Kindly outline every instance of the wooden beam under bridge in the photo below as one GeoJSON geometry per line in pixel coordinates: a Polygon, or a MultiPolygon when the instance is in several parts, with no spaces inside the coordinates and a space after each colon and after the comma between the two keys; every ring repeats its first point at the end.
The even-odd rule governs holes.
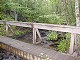
{"type": "MultiPolygon", "coordinates": [[[[33,43],[37,42],[36,41],[36,33],[38,29],[52,30],[57,31],[63,32],[67,32],[71,33],[71,39],[69,52],[71,55],[74,51],[74,42],[75,38],[74,35],[76,34],[80,34],[80,27],[72,26],[62,25],[50,24],[42,23],[38,23],[26,22],[12,21],[0,21],[0,24],[3,24],[15,26],[19,26],[26,27],[33,28],[33,43]],[[36,31],[36,29],[37,29],[37,30],[36,31]]],[[[38,35],[40,39],[41,39],[41,37],[38,31],[38,35]]],[[[6,29],[7,29],[7,28],[6,27],[6,29]]],[[[41,40],[41,41],[42,41],[43,40],[41,40]]]]}

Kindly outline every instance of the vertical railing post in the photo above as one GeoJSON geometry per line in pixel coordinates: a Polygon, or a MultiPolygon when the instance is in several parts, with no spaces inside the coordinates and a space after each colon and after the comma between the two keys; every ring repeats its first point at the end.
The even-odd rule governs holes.
{"type": "Polygon", "coordinates": [[[33,44],[36,44],[41,43],[42,39],[38,29],[37,28],[33,28],[33,44]],[[40,41],[37,42],[36,38],[37,39],[36,35],[38,35],[38,36],[40,40],[40,41]]]}
{"type": "Polygon", "coordinates": [[[74,46],[75,38],[75,34],[73,33],[71,33],[71,38],[70,45],[69,54],[73,54],[74,50],[74,46]]]}
{"type": "Polygon", "coordinates": [[[6,36],[8,33],[8,26],[6,22],[6,36]]]}
{"type": "Polygon", "coordinates": [[[36,28],[33,28],[33,44],[37,43],[36,42],[36,28]]]}

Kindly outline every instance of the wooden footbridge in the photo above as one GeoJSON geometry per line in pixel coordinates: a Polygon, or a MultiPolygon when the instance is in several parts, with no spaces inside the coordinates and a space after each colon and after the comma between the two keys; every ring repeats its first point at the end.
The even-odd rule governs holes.
{"type": "Polygon", "coordinates": [[[12,39],[7,37],[0,36],[0,44],[1,48],[3,48],[9,51],[14,53],[15,54],[25,58],[25,60],[27,59],[30,60],[80,60],[80,58],[69,56],[71,55],[68,55],[56,52],[56,51],[45,48],[32,44],[27,43],[19,41],[19,40],[12,39]]]}
{"type": "MultiPolygon", "coordinates": [[[[24,22],[9,21],[2,21],[1,19],[0,24],[4,24],[6,27],[6,33],[8,33],[8,28],[12,28],[10,26],[19,26],[33,28],[33,44],[32,45],[27,43],[16,40],[6,37],[0,36],[0,47],[1,47],[16,54],[25,58],[29,60],[40,60],[49,59],[49,58],[53,60],[80,60],[80,58],[70,56],[70,55],[63,54],[56,52],[56,51],[45,48],[43,48],[39,46],[33,45],[36,44],[37,44],[41,42],[42,40],[41,36],[38,29],[52,30],[57,31],[63,32],[67,32],[71,33],[71,40],[70,45],[69,54],[73,54],[74,50],[74,42],[76,44],[75,36],[76,34],[80,34],[80,27],[72,26],[60,25],[48,24],[42,23],[38,23],[24,22]],[[37,42],[36,37],[36,35],[38,35],[40,39],[41,40],[37,42]]],[[[13,31],[12,29],[10,30],[13,31]]]]}

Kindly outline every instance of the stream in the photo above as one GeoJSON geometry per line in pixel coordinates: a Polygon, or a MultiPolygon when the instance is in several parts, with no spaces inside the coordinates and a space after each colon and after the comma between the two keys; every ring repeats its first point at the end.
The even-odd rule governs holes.
{"type": "Polygon", "coordinates": [[[0,60],[22,60],[24,59],[16,55],[5,50],[1,48],[0,49],[0,60]]]}

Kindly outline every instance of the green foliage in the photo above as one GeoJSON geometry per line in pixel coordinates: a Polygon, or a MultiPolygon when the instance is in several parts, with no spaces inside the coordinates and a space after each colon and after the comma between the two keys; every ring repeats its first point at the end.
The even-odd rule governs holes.
{"type": "Polygon", "coordinates": [[[16,29],[15,34],[16,36],[24,34],[24,32],[17,30],[16,29]]]}
{"type": "Polygon", "coordinates": [[[0,19],[1,21],[4,17],[4,16],[0,11],[0,19]]]}
{"type": "Polygon", "coordinates": [[[8,16],[5,18],[2,19],[4,20],[11,21],[15,21],[14,20],[12,17],[8,16]]]}
{"type": "Polygon", "coordinates": [[[0,25],[0,35],[3,35],[1,36],[6,35],[6,31],[3,25],[0,25]]]}
{"type": "Polygon", "coordinates": [[[70,41],[71,35],[70,33],[66,33],[65,36],[67,40],[69,39],[70,41]]]}
{"type": "Polygon", "coordinates": [[[63,18],[55,14],[51,14],[49,15],[38,16],[40,17],[36,19],[38,20],[35,21],[39,22],[44,23],[57,24],[66,24],[66,21],[63,19],[61,19],[63,18]]]}
{"type": "Polygon", "coordinates": [[[16,30],[16,28],[14,34],[12,37],[15,38],[24,34],[25,32],[20,30],[16,30]]]}
{"type": "Polygon", "coordinates": [[[24,28],[13,26],[10,27],[12,28],[14,32],[12,36],[14,38],[19,37],[17,36],[22,36],[26,33],[31,31],[24,28]]]}
{"type": "Polygon", "coordinates": [[[1,2],[0,6],[1,10],[1,13],[7,15],[6,12],[8,9],[9,13],[9,15],[8,15],[9,17],[6,18],[5,16],[4,19],[10,19],[11,18],[14,19],[14,15],[14,11],[16,11],[18,15],[18,21],[22,21],[37,22],[45,23],[60,24],[65,24],[69,23],[69,25],[75,25],[75,20],[76,22],[75,15],[74,3],[75,5],[74,0],[73,1],[69,0],[67,5],[65,2],[66,1],[58,0],[35,0],[37,1],[33,0],[8,0],[4,1],[6,0],[1,0],[0,2],[1,2]],[[10,15],[13,15],[13,18],[10,16],[9,16],[10,15]],[[69,12],[66,12],[67,11],[69,12]],[[13,13],[10,13],[11,12],[13,13]]]}
{"type": "Polygon", "coordinates": [[[57,40],[58,37],[56,32],[50,32],[47,36],[47,40],[57,40]]]}
{"type": "Polygon", "coordinates": [[[66,39],[63,38],[60,42],[58,46],[58,51],[61,52],[65,52],[69,49],[70,43],[71,34],[70,33],[66,33],[65,35],[66,39]]]}
{"type": "Polygon", "coordinates": [[[58,51],[61,52],[66,52],[69,48],[70,44],[70,40],[62,39],[64,40],[61,40],[58,46],[58,51]]]}

